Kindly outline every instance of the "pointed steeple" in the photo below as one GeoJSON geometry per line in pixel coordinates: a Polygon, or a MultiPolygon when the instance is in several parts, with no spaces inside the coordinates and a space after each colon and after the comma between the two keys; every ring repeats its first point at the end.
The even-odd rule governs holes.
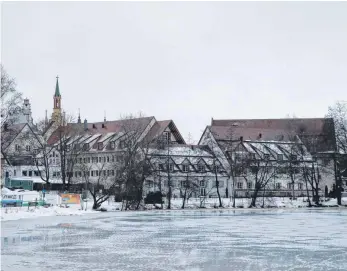
{"type": "Polygon", "coordinates": [[[80,109],[77,110],[79,110],[78,117],[78,122],[80,125],[81,121],[80,114],[80,109]]]}
{"type": "Polygon", "coordinates": [[[56,79],[57,79],[56,82],[55,95],[53,96],[60,97],[59,82],[58,83],[59,76],[57,76],[56,79]]]}

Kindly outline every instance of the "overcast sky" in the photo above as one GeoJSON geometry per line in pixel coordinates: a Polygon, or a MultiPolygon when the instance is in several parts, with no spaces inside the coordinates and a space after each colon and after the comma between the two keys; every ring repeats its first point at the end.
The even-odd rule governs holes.
{"type": "Polygon", "coordinates": [[[102,121],[105,110],[109,121],[118,119],[121,114],[143,112],[148,116],[155,116],[158,120],[173,119],[186,140],[189,131],[197,141],[205,127],[210,124],[211,118],[280,118],[292,113],[299,117],[324,117],[328,107],[338,100],[347,100],[347,2],[154,2],[150,3],[140,2],[8,2],[2,3],[1,60],[9,74],[16,78],[19,90],[31,100],[34,119],[43,118],[47,108],[49,116],[52,111],[56,76],[59,75],[62,104],[65,111],[76,115],[80,107],[82,118],[90,121],[102,121]]]}

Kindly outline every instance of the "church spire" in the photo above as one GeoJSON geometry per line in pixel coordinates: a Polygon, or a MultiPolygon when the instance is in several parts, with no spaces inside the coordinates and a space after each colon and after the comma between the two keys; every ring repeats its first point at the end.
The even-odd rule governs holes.
{"type": "Polygon", "coordinates": [[[59,82],[58,83],[59,76],[57,76],[56,79],[57,79],[56,82],[55,95],[53,96],[57,97],[60,97],[59,82]]]}
{"type": "Polygon", "coordinates": [[[78,113],[79,111],[78,116],[78,122],[80,125],[81,121],[80,114],[80,109],[78,109],[78,113]]]}

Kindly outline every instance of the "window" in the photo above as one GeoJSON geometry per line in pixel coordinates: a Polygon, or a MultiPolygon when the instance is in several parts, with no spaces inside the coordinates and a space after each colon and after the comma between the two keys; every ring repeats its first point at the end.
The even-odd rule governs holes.
{"type": "Polygon", "coordinates": [[[111,170],[111,176],[115,176],[115,174],[114,170],[111,170]]]}
{"type": "Polygon", "coordinates": [[[186,187],[187,186],[187,182],[185,181],[181,181],[181,187],[186,187]]]}
{"type": "Polygon", "coordinates": [[[283,159],[283,154],[277,154],[277,160],[282,161],[283,159]]]}
{"type": "Polygon", "coordinates": [[[34,171],[34,176],[39,176],[39,171],[34,171]]]}
{"type": "Polygon", "coordinates": [[[216,165],[212,168],[214,168],[214,171],[219,172],[220,170],[220,166],[218,165],[216,165]]]}
{"type": "Polygon", "coordinates": [[[254,160],[255,160],[255,153],[249,153],[248,156],[249,159],[254,160]]]}
{"type": "Polygon", "coordinates": [[[79,161],[79,163],[82,163],[82,158],[80,158],[79,161]]]}
{"type": "Polygon", "coordinates": [[[264,158],[265,160],[269,160],[270,159],[270,155],[268,154],[264,154],[264,158]]]}
{"type": "Polygon", "coordinates": [[[183,165],[182,168],[183,173],[184,172],[188,172],[189,170],[189,165],[183,165]]]}
{"type": "Polygon", "coordinates": [[[164,132],[163,135],[163,141],[167,143],[168,142],[170,142],[170,132],[164,132]]]}
{"type": "Polygon", "coordinates": [[[205,187],[205,181],[203,180],[200,181],[200,186],[203,187],[205,187]]]}
{"type": "Polygon", "coordinates": [[[23,171],[22,172],[22,176],[27,176],[27,171],[25,170],[23,171]]]}
{"type": "Polygon", "coordinates": [[[293,184],[292,183],[288,183],[287,185],[287,189],[293,189],[293,184]]]}
{"type": "Polygon", "coordinates": [[[15,150],[18,151],[20,151],[20,147],[17,143],[15,146],[15,150]]]}
{"type": "Polygon", "coordinates": [[[97,169],[95,172],[95,176],[99,177],[97,176],[99,176],[99,171],[97,169]]]}
{"type": "Polygon", "coordinates": [[[303,184],[302,183],[298,183],[298,190],[302,190],[303,188],[303,184]]]}
{"type": "Polygon", "coordinates": [[[106,157],[103,157],[103,161],[105,164],[106,160],[106,157]]]}
{"type": "Polygon", "coordinates": [[[82,177],[82,172],[80,170],[78,173],[79,178],[80,177],[82,177]]]}
{"type": "Polygon", "coordinates": [[[205,166],[203,165],[198,165],[198,171],[200,172],[204,172],[205,170],[205,166]]]}
{"type": "Polygon", "coordinates": [[[57,177],[56,174],[55,170],[54,172],[53,170],[53,177],[57,177]]]}
{"type": "Polygon", "coordinates": [[[107,156],[107,162],[110,162],[109,156],[107,156]]]}
{"type": "Polygon", "coordinates": [[[110,148],[113,149],[115,149],[115,142],[111,142],[110,144],[110,148]]]}
{"type": "Polygon", "coordinates": [[[121,140],[119,143],[119,148],[121,149],[125,147],[125,143],[124,140],[121,140]]]}
{"type": "Polygon", "coordinates": [[[76,179],[78,175],[77,172],[78,171],[75,171],[75,175],[76,179]]]}
{"type": "Polygon", "coordinates": [[[106,176],[106,170],[103,170],[103,176],[106,176]]]}
{"type": "Polygon", "coordinates": [[[239,189],[243,189],[243,183],[242,182],[238,182],[237,185],[238,190],[239,189]]]}
{"type": "Polygon", "coordinates": [[[87,163],[87,159],[86,156],[83,160],[84,163],[87,163]]]}
{"type": "Polygon", "coordinates": [[[83,147],[83,151],[84,149],[85,151],[89,149],[89,143],[84,143],[83,147]]]}
{"type": "Polygon", "coordinates": [[[169,167],[169,171],[172,172],[173,172],[174,169],[174,165],[171,163],[170,162],[168,169],[169,167]]]}
{"type": "Polygon", "coordinates": [[[247,182],[247,187],[248,189],[252,189],[253,187],[253,183],[251,182],[247,182]]]}
{"type": "Polygon", "coordinates": [[[10,177],[9,176],[9,172],[7,170],[5,174],[6,178],[10,177]]]}
{"type": "Polygon", "coordinates": [[[115,158],[116,157],[112,156],[112,162],[115,162],[115,158]]]}
{"type": "Polygon", "coordinates": [[[275,185],[275,189],[281,189],[281,183],[276,183],[275,185]]]}
{"type": "Polygon", "coordinates": [[[16,170],[14,170],[14,174],[12,175],[16,176],[16,170]]]}
{"type": "Polygon", "coordinates": [[[99,157],[98,161],[99,159],[99,163],[101,163],[101,159],[103,158],[99,157]]]}
{"type": "Polygon", "coordinates": [[[102,150],[103,148],[103,142],[98,142],[98,150],[102,150]]]}
{"type": "Polygon", "coordinates": [[[79,151],[80,149],[80,144],[76,143],[74,147],[75,149],[75,150],[79,151]]]}
{"type": "Polygon", "coordinates": [[[91,160],[89,156],[87,159],[88,164],[89,163],[90,163],[91,160]]]}
{"type": "Polygon", "coordinates": [[[34,176],[33,175],[33,172],[30,170],[29,172],[28,170],[29,176],[30,177],[34,176]]]}
{"type": "Polygon", "coordinates": [[[200,190],[200,196],[206,196],[206,189],[203,187],[201,187],[200,190]]]}

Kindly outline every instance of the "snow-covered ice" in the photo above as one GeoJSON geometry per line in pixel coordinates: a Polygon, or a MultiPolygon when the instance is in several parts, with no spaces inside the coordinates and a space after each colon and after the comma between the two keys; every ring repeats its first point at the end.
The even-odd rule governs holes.
{"type": "Polygon", "coordinates": [[[146,270],[296,270],[347,270],[347,212],[344,208],[328,209],[323,209],[227,210],[184,210],[168,211],[164,210],[144,212],[97,212],[83,216],[55,216],[2,222],[1,250],[2,256],[2,270],[146,270]]]}

